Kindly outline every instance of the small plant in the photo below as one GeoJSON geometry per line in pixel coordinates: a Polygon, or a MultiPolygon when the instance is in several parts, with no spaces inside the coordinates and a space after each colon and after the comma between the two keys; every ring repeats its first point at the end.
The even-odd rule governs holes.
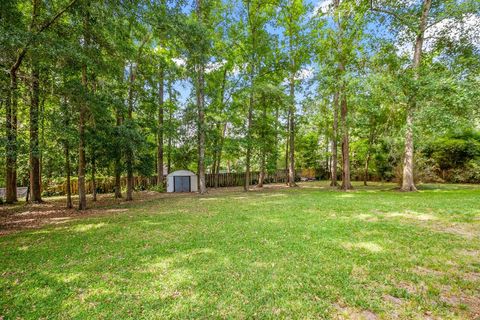
{"type": "Polygon", "coordinates": [[[153,191],[161,193],[165,192],[165,186],[163,184],[159,185],[151,186],[149,189],[149,191],[153,191]]]}

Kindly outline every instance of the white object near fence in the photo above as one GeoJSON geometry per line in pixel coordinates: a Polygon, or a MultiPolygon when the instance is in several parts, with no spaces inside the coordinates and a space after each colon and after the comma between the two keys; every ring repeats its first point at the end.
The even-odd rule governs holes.
{"type": "Polygon", "coordinates": [[[198,192],[198,180],[197,175],[190,171],[186,170],[178,170],[167,175],[167,192],[198,192]]]}

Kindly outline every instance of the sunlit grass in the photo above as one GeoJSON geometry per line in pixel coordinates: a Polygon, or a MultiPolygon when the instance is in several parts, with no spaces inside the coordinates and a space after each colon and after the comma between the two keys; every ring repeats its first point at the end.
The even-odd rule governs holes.
{"type": "Polygon", "coordinates": [[[127,210],[119,204],[106,209],[113,214],[65,222],[38,230],[24,231],[0,238],[0,315],[6,319],[19,318],[35,319],[42,318],[129,319],[150,318],[368,318],[474,318],[480,311],[480,188],[466,185],[423,185],[417,193],[399,193],[392,184],[375,184],[366,188],[357,183],[355,192],[342,193],[330,188],[326,182],[302,183],[300,188],[241,192],[214,192],[205,196],[170,197],[139,203],[127,210]]]}

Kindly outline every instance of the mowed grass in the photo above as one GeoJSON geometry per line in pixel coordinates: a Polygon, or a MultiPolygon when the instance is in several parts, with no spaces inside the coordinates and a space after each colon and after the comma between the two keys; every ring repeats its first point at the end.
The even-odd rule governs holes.
{"type": "Polygon", "coordinates": [[[328,188],[326,182],[303,183],[300,188],[257,191],[216,193],[205,196],[189,195],[147,201],[128,207],[117,206],[114,214],[76,220],[65,224],[18,232],[0,238],[0,315],[7,319],[71,318],[84,319],[183,319],[188,318],[275,319],[279,318],[390,319],[474,319],[480,315],[480,186],[424,185],[418,193],[403,193],[393,190],[394,185],[356,186],[356,191],[344,193],[328,188]]]}

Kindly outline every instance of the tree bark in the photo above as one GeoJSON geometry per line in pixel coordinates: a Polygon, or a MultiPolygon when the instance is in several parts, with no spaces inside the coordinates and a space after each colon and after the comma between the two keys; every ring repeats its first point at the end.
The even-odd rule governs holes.
{"type": "Polygon", "coordinates": [[[173,122],[172,124],[173,116],[173,106],[174,100],[173,96],[172,81],[171,77],[169,77],[168,86],[169,99],[168,114],[168,127],[167,136],[168,134],[167,143],[167,173],[171,173],[171,158],[172,138],[172,130],[173,122]]]}
{"type": "Polygon", "coordinates": [[[373,121],[370,124],[371,127],[368,141],[367,152],[365,161],[364,172],[364,186],[367,186],[367,182],[369,177],[368,169],[369,171],[369,164],[371,156],[371,151],[375,138],[375,128],[371,128],[375,125],[373,121]]]}
{"type": "Polygon", "coordinates": [[[223,147],[226,135],[227,129],[227,123],[226,120],[223,126],[223,129],[220,141],[218,153],[218,158],[216,164],[215,175],[215,187],[217,188],[219,184],[219,178],[221,159],[222,159],[223,147]]]}
{"type": "MultiPolygon", "coordinates": [[[[289,140],[288,135],[287,135],[285,143],[285,170],[285,182],[288,187],[289,184],[289,173],[288,175],[289,167],[289,140]]],[[[289,121],[290,115],[288,113],[287,118],[287,133],[289,125],[288,123],[289,121]]],[[[291,110],[287,111],[290,112],[290,111],[291,110]]]]}
{"type": "Polygon", "coordinates": [[[338,156],[338,113],[339,95],[338,91],[334,93],[333,108],[333,116],[332,139],[332,152],[331,175],[331,181],[330,186],[334,187],[338,187],[337,178],[338,156]]]}
{"type": "Polygon", "coordinates": [[[295,83],[294,74],[292,73],[290,81],[290,100],[291,98],[289,109],[289,167],[288,173],[289,175],[289,187],[293,187],[297,186],[295,180],[295,145],[294,147],[295,141],[295,83]]]}
{"type": "Polygon", "coordinates": [[[253,70],[250,76],[250,82],[251,90],[250,94],[248,111],[247,120],[247,139],[246,162],[245,179],[244,186],[244,191],[248,191],[250,184],[250,166],[252,149],[252,145],[251,141],[252,137],[251,133],[252,129],[253,113],[254,104],[253,81],[253,70]]]}
{"type": "MultiPolygon", "coordinates": [[[[39,203],[42,202],[41,196],[40,173],[40,158],[39,139],[38,135],[39,129],[39,98],[40,94],[39,81],[40,74],[38,62],[36,57],[32,57],[31,85],[30,118],[30,146],[29,151],[30,173],[30,190],[31,202],[39,203]]],[[[40,0],[33,0],[32,21],[30,26],[30,30],[33,31],[37,22],[40,6],[40,0]]]]}
{"type": "Polygon", "coordinates": [[[163,141],[164,135],[164,69],[161,65],[159,73],[159,93],[158,91],[159,99],[158,117],[157,140],[157,186],[163,186],[164,182],[163,168],[164,164],[164,145],[163,141]]]}
{"type": "MultiPolygon", "coordinates": [[[[121,187],[121,174],[122,170],[121,165],[121,150],[120,146],[117,147],[120,147],[116,151],[114,168],[115,174],[115,196],[113,196],[117,199],[122,198],[121,187]]],[[[121,126],[122,122],[122,118],[118,109],[116,112],[116,127],[118,128],[121,126]]]]}
{"type": "MultiPolygon", "coordinates": [[[[85,175],[85,168],[86,164],[85,155],[85,125],[86,111],[87,107],[83,100],[80,105],[79,124],[79,144],[78,177],[79,210],[86,210],[86,198],[85,175]]],[[[87,81],[87,66],[84,64],[82,67],[82,84],[86,90],[88,90],[87,81]]]]}
{"type": "MultiPolygon", "coordinates": [[[[86,164],[85,155],[85,130],[87,107],[86,103],[84,98],[84,101],[80,102],[79,111],[79,121],[78,125],[79,137],[79,146],[78,153],[79,151],[78,162],[78,178],[79,210],[84,210],[87,208],[86,201],[85,171],[86,164]]],[[[88,55],[89,44],[90,40],[89,33],[89,16],[88,12],[84,15],[83,24],[84,50],[88,55]]],[[[88,93],[87,65],[83,62],[81,69],[81,77],[82,85],[84,89],[84,94],[88,93]]]]}
{"type": "Polygon", "coordinates": [[[349,139],[348,115],[347,100],[345,87],[344,85],[342,89],[341,108],[341,118],[343,138],[342,139],[342,180],[341,189],[345,191],[353,189],[351,182],[350,174],[349,139]]]}
{"type": "Polygon", "coordinates": [[[17,151],[17,107],[18,103],[17,80],[17,70],[13,68],[10,72],[10,86],[7,92],[6,107],[6,134],[7,138],[6,153],[6,203],[12,203],[17,202],[17,185],[16,180],[17,172],[16,174],[17,151]]]}
{"type": "Polygon", "coordinates": [[[368,152],[367,150],[367,154],[365,162],[364,171],[364,186],[367,186],[367,182],[369,177],[368,170],[369,172],[369,163],[371,155],[369,150],[368,152]]]}
{"type": "Polygon", "coordinates": [[[262,126],[261,133],[262,147],[260,159],[260,169],[259,180],[257,186],[259,188],[263,188],[265,178],[266,174],[266,143],[267,145],[266,138],[267,114],[267,107],[266,102],[264,97],[262,100],[263,113],[262,111],[262,126]]]}
{"type": "MultiPolygon", "coordinates": [[[[204,194],[208,191],[206,189],[205,172],[205,123],[204,106],[205,102],[204,89],[205,82],[204,77],[205,69],[203,56],[197,66],[197,95],[198,123],[198,155],[199,157],[198,162],[199,184],[199,190],[200,194],[204,194]]],[[[196,11],[198,22],[203,24],[202,11],[202,0],[196,0],[196,11]]]]}
{"type": "Polygon", "coordinates": [[[40,173],[40,159],[39,155],[40,153],[38,131],[39,133],[39,73],[38,66],[34,65],[32,71],[32,81],[30,109],[30,148],[29,152],[30,168],[30,188],[31,202],[39,203],[42,202],[41,196],[40,173]]]}
{"type": "MultiPolygon", "coordinates": [[[[127,188],[126,201],[132,201],[133,199],[134,178],[133,175],[133,156],[134,158],[133,150],[133,146],[130,144],[127,149],[126,156],[127,181],[127,188]]],[[[130,129],[131,131],[133,128],[133,85],[135,80],[135,76],[132,63],[130,63],[129,71],[130,71],[129,83],[128,100],[128,118],[130,129]]]]}
{"type": "Polygon", "coordinates": [[[96,151],[92,150],[92,154],[91,165],[92,166],[91,171],[92,192],[92,199],[93,201],[97,201],[97,192],[96,187],[97,189],[96,178],[96,165],[95,152],[96,151]]]}
{"type": "MultiPolygon", "coordinates": [[[[414,180],[414,139],[413,135],[414,125],[414,112],[416,108],[416,97],[415,93],[409,100],[406,119],[405,147],[404,152],[403,174],[401,191],[417,191],[414,180]]],[[[412,67],[413,67],[415,80],[418,80],[419,74],[419,70],[421,63],[425,31],[427,26],[427,22],[432,0],[424,0],[420,20],[419,28],[416,39],[412,67]]]]}
{"type": "Polygon", "coordinates": [[[64,154],[65,152],[65,161],[66,181],[66,195],[67,199],[66,200],[66,205],[68,209],[73,208],[71,193],[71,175],[70,156],[69,143],[67,139],[65,142],[64,154]]]}

